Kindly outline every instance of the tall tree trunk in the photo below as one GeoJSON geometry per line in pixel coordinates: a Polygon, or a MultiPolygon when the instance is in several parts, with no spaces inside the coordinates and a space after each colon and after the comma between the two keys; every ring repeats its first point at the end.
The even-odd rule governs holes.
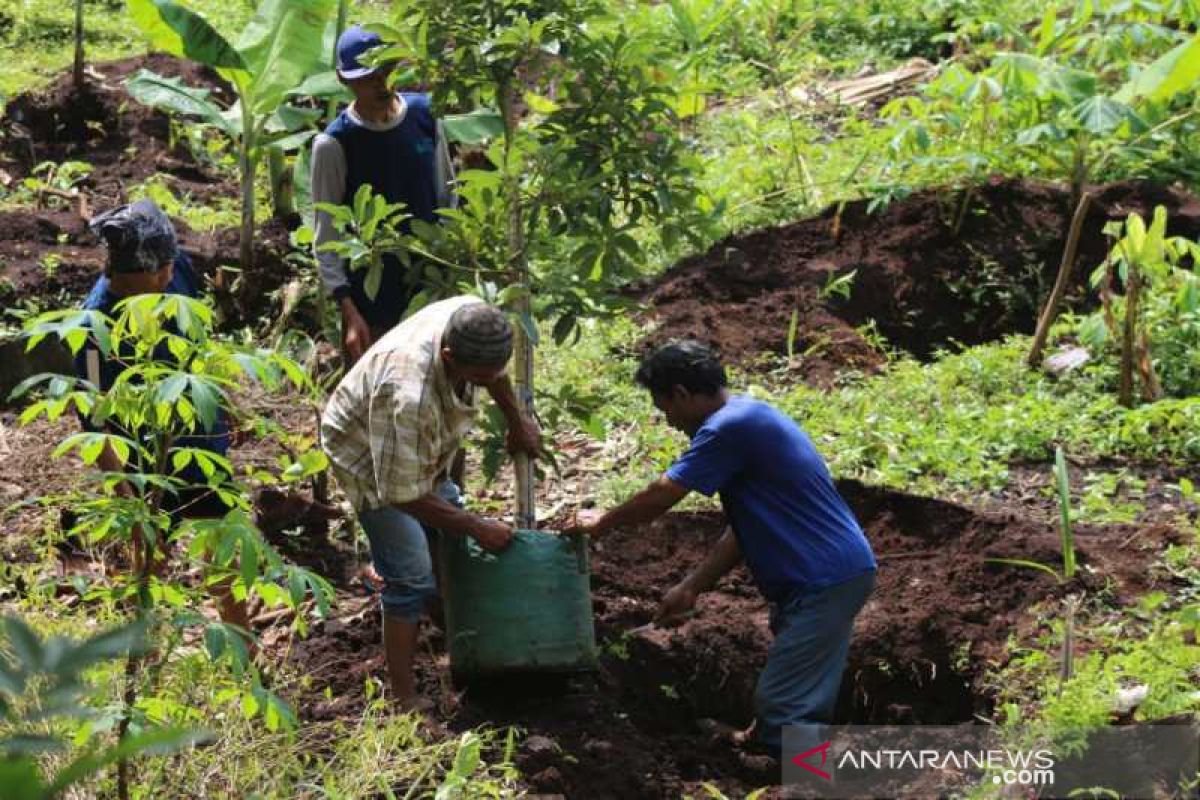
{"type": "Polygon", "coordinates": [[[1027,364],[1034,369],[1040,364],[1043,352],[1050,328],[1056,318],[1059,306],[1068,286],[1076,255],[1082,227],[1091,199],[1090,193],[1083,193],[1074,212],[1055,284],[1038,321],[1033,341],[1027,356],[1027,364]]]}
{"type": "Polygon", "coordinates": [[[74,88],[78,90],[82,88],[84,81],[84,37],[83,14],[83,0],[75,0],[74,38],[75,42],[73,73],[74,88]]]}

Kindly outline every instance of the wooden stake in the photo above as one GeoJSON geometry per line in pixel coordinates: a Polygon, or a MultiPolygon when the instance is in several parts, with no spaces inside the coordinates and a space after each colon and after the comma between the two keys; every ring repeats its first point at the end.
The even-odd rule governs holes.
{"type": "Polygon", "coordinates": [[[1057,316],[1059,306],[1068,286],[1077,251],[1083,223],[1092,198],[1090,193],[1084,192],[1081,196],[1075,211],[1054,287],[1040,316],[1032,343],[1027,358],[1027,364],[1032,368],[1037,368],[1040,364],[1050,328],[1057,316]]]}

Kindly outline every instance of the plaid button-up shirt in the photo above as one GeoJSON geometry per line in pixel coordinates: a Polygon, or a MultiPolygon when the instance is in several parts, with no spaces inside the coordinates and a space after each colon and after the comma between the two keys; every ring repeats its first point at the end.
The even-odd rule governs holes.
{"type": "Polygon", "coordinates": [[[321,440],[336,478],[357,511],[409,502],[433,491],[437,477],[448,469],[464,435],[470,430],[476,413],[476,388],[468,383],[463,396],[454,391],[440,356],[442,334],[452,314],[463,305],[481,302],[477,297],[462,296],[431,304],[400,324],[375,343],[342,379],[329,399],[321,420],[321,440]]]}

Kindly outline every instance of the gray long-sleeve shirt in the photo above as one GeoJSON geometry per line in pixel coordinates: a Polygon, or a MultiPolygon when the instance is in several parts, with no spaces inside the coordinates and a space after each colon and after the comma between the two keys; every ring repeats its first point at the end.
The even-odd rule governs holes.
{"type": "MultiPolygon", "coordinates": [[[[313,146],[311,176],[311,194],[314,203],[342,204],[345,200],[346,180],[346,158],[341,144],[332,137],[323,133],[316,135],[313,146]]],[[[328,213],[317,210],[314,215],[314,252],[318,262],[319,274],[326,291],[332,295],[343,287],[349,287],[349,279],[342,258],[334,253],[320,251],[321,245],[341,238],[328,213]]],[[[434,164],[438,208],[453,208],[457,207],[457,197],[454,191],[455,176],[443,127],[440,119],[437,124],[434,164]]],[[[400,106],[398,114],[388,122],[378,123],[365,120],[358,115],[353,104],[346,110],[353,122],[370,130],[382,132],[393,129],[402,122],[407,111],[407,106],[402,96],[398,96],[400,106]]]]}

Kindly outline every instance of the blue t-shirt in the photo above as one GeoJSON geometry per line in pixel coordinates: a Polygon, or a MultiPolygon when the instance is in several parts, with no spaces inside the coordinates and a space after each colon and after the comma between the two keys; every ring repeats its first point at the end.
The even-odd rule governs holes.
{"type": "MultiPolygon", "coordinates": [[[[197,422],[195,434],[178,437],[173,446],[203,449],[224,456],[230,448],[230,429],[226,413],[220,411],[212,431],[207,431],[197,422]]],[[[87,361],[89,351],[97,352],[101,390],[108,390],[125,368],[120,362],[119,354],[111,353],[106,359],[90,341],[75,356],[75,372],[81,378],[89,380],[87,361]]],[[[175,261],[172,279],[164,290],[164,294],[178,294],[190,297],[199,297],[199,282],[188,257],[180,251],[175,261]]],[[[87,310],[97,310],[111,317],[115,306],[123,299],[111,291],[109,278],[101,275],[81,306],[87,310]]],[[[204,484],[208,481],[200,468],[193,462],[175,475],[190,484],[204,484]]],[[[156,360],[174,362],[174,357],[163,344],[155,353],[156,360]]],[[[84,429],[93,430],[90,420],[81,418],[84,429]]]]}
{"type": "Polygon", "coordinates": [[[706,420],[692,438],[690,447],[669,469],[666,477],[687,488],[711,496],[718,492],[748,568],[766,599],[782,603],[796,594],[832,586],[876,569],[876,560],[858,522],[836,488],[824,462],[807,435],[791,418],[764,402],[736,395],[706,420]]]}

